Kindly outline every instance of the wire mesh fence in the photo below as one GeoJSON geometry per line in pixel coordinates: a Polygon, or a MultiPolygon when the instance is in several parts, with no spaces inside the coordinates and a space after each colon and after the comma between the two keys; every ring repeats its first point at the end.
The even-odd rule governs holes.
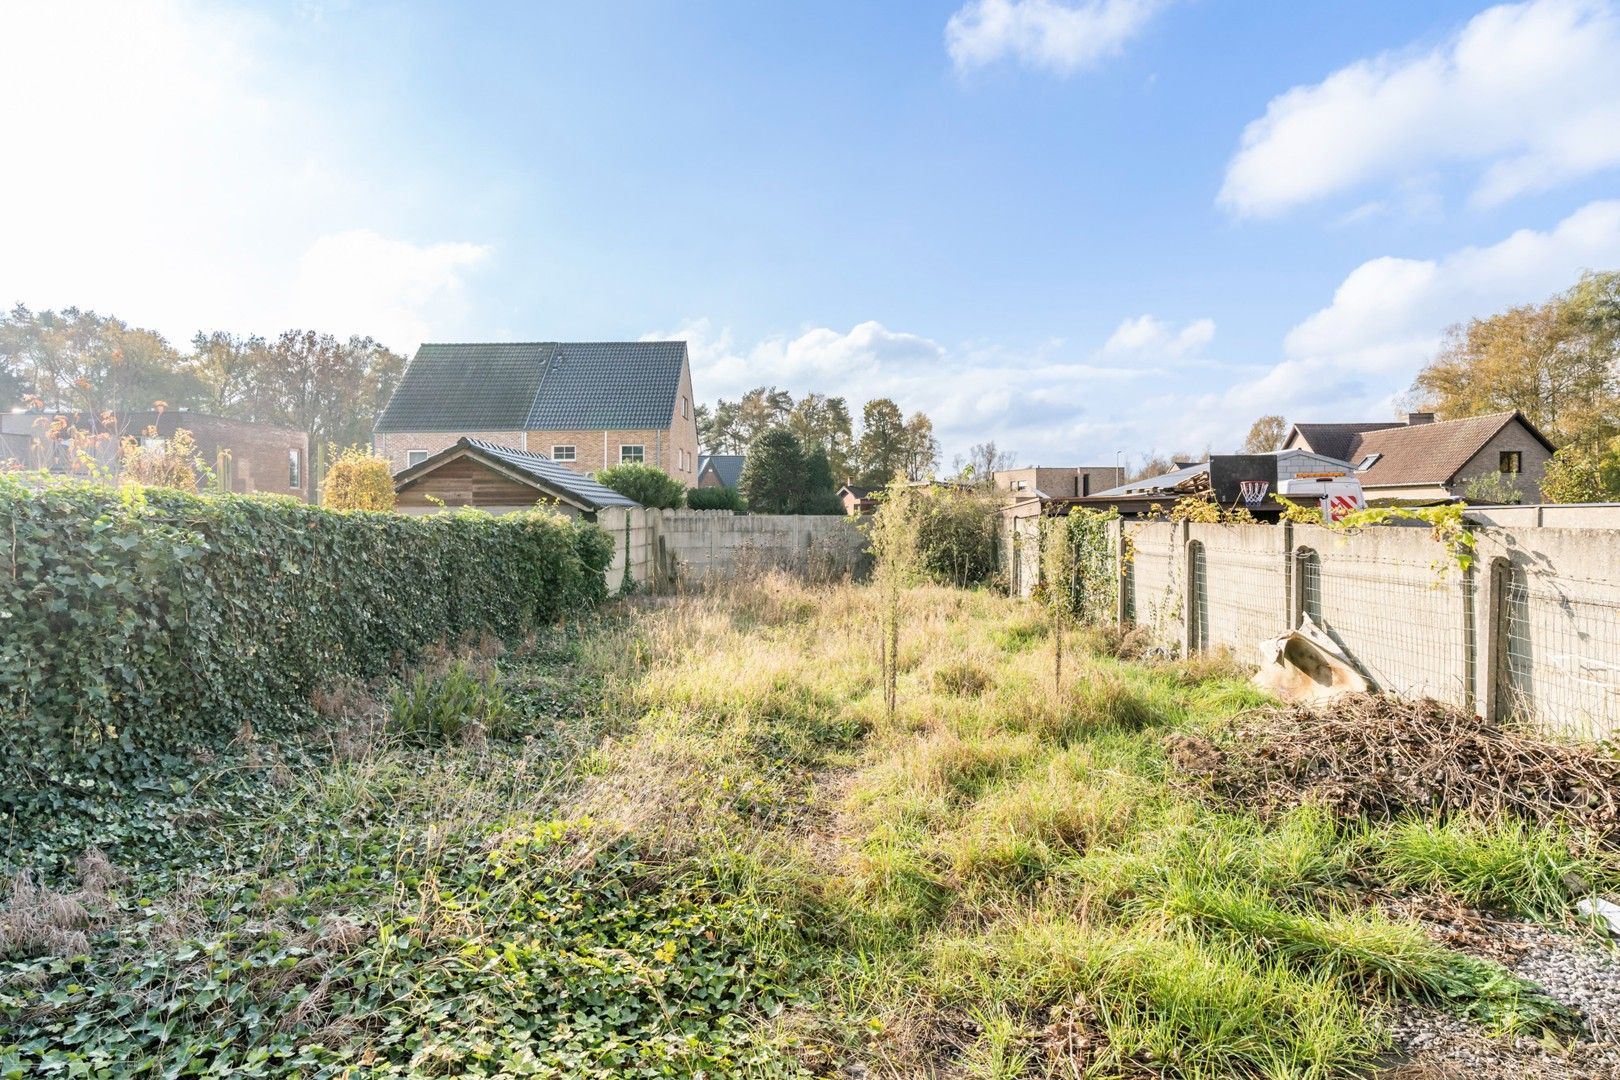
{"type": "Polygon", "coordinates": [[[1180,568],[1182,552],[1179,542],[1180,530],[1169,522],[1134,526],[1131,532],[1132,549],[1126,580],[1130,588],[1126,607],[1134,624],[1147,630],[1158,644],[1179,649],[1183,636],[1183,580],[1180,568]]]}
{"type": "Polygon", "coordinates": [[[1300,583],[1298,606],[1329,635],[1376,688],[1411,697],[1430,697],[1466,707],[1474,703],[1473,677],[1477,646],[1473,629],[1474,581],[1453,566],[1426,568],[1426,576],[1415,575],[1412,563],[1342,552],[1295,552],[1296,575],[1300,583]]]}
{"type": "Polygon", "coordinates": [[[1289,630],[1286,558],[1279,545],[1259,548],[1223,546],[1197,539],[1198,563],[1189,565],[1196,620],[1190,624],[1189,643],[1194,650],[1203,651],[1217,647],[1229,648],[1244,659],[1259,659],[1261,643],[1289,630]]]}
{"type": "Polygon", "coordinates": [[[1425,529],[1386,528],[1347,533],[1307,526],[1289,530],[1154,522],[1128,524],[1119,612],[1124,620],[1148,631],[1156,644],[1193,651],[1233,648],[1241,657],[1263,661],[1262,643],[1310,619],[1327,634],[1375,689],[1410,697],[1428,697],[1495,715],[1520,717],[1542,729],[1585,738],[1620,737],[1620,572],[1609,574],[1611,541],[1594,530],[1488,529],[1477,532],[1480,559],[1467,569],[1425,529]]]}
{"type": "Polygon", "coordinates": [[[1498,711],[1541,726],[1553,726],[1582,737],[1605,738],[1620,734],[1620,600],[1611,595],[1615,583],[1540,575],[1522,566],[1500,563],[1492,571],[1497,596],[1496,657],[1495,672],[1498,711]]]}

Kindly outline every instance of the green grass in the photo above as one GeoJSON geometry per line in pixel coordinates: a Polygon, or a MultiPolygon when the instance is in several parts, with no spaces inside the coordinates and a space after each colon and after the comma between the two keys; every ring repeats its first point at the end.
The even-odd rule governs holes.
{"type": "Polygon", "coordinates": [[[860,586],[807,587],[775,575],[694,596],[628,602],[587,628],[499,659],[495,681],[440,694],[432,675],[403,684],[395,714],[357,747],[326,734],[296,744],[243,746],[137,798],[89,806],[6,853],[67,894],[77,853],[99,835],[131,880],[85,899],[88,954],[0,959],[0,1077],[57,1069],[91,1077],[233,1071],[240,1075],[824,1076],[859,1063],[874,1077],[1361,1077],[1388,1049],[1387,1007],[1398,998],[1430,1002],[1495,1032],[1564,1032],[1571,1019],[1497,966],[1453,952],[1367,898],[1384,889],[1556,919],[1568,906],[1570,873],[1606,887],[1615,870],[1565,833],[1500,822],[1343,823],[1310,806],[1265,820],[1208,806],[1170,781],[1161,742],[1169,732],[1210,730],[1263,700],[1231,661],[1121,662],[1108,635],[1076,634],[1061,689],[1053,686],[1050,628],[1023,606],[988,593],[916,588],[903,597],[898,709],[888,716],[878,675],[879,600],[860,586]],[[478,698],[501,705],[473,740],[456,733],[478,698]]]}
{"type": "Polygon", "coordinates": [[[1613,881],[1613,868],[1600,860],[1574,854],[1579,846],[1570,833],[1532,825],[1513,819],[1493,823],[1459,818],[1443,822],[1421,819],[1402,821],[1374,834],[1368,842],[1384,878],[1395,887],[1440,890],[1469,905],[1548,919],[1564,912],[1572,901],[1569,883],[1572,879],[1599,885],[1613,881]]]}

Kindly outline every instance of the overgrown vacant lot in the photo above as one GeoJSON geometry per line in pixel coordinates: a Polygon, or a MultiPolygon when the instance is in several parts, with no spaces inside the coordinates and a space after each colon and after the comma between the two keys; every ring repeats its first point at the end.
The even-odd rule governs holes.
{"type": "Polygon", "coordinates": [[[1067,658],[1061,689],[1053,684],[1050,630],[1032,608],[985,593],[926,588],[903,594],[898,708],[889,716],[879,675],[880,594],[860,586],[809,587],[771,576],[702,595],[629,601],[588,626],[557,629],[505,654],[491,646],[441,658],[396,687],[336,688],[321,701],[329,726],[297,743],[243,739],[171,781],[7,836],[13,881],[0,938],[0,1076],[325,1075],[1072,1077],[1334,1077],[1398,1066],[1390,1035],[1397,1010],[1429,1009],[1481,1034],[1532,1035],[1579,1077],[1612,1065],[1577,1017],[1491,961],[1456,948],[1413,916],[1488,908],[1499,914],[1567,922],[1571,887],[1620,885],[1616,861],[1576,824],[1453,816],[1336,817],[1316,804],[1244,810],[1166,759],[1219,745],[1233,716],[1267,704],[1225,663],[1125,663],[1101,637],[1067,658]]]}

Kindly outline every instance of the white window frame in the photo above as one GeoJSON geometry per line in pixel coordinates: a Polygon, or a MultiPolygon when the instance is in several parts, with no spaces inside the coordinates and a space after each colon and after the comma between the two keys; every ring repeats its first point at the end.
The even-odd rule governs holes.
{"type": "Polygon", "coordinates": [[[621,444],[619,448],[619,464],[626,464],[633,463],[638,464],[645,464],[645,444],[621,444]],[[627,451],[635,450],[635,457],[627,457],[627,451]]]}
{"type": "Polygon", "coordinates": [[[408,468],[413,467],[426,460],[431,456],[431,452],[424,448],[415,448],[405,450],[406,466],[408,468]]]}
{"type": "Polygon", "coordinates": [[[554,462],[577,462],[577,444],[554,444],[551,448],[551,457],[554,462]]]}
{"type": "Polygon", "coordinates": [[[289,468],[289,490],[299,491],[303,490],[304,467],[302,450],[290,447],[288,460],[289,468]]]}

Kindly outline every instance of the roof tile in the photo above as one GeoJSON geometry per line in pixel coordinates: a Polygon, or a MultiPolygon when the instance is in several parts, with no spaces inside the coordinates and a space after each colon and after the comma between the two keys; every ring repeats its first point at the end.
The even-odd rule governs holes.
{"type": "Polygon", "coordinates": [[[542,430],[625,430],[666,428],[671,424],[688,349],[683,341],[632,342],[434,343],[421,345],[375,425],[376,432],[542,430]]]}

